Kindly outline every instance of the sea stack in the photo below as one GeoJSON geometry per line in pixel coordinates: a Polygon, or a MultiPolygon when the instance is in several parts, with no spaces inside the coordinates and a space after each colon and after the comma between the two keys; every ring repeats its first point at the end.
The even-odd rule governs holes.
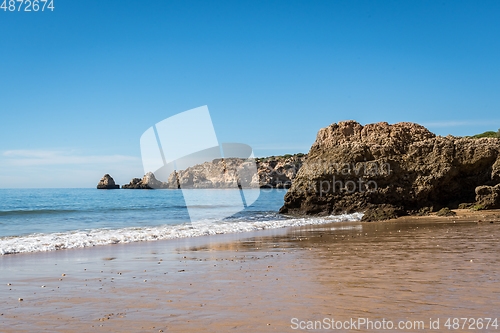
{"type": "Polygon", "coordinates": [[[344,213],[365,212],[365,220],[385,219],[407,214],[427,214],[445,207],[454,208],[467,205],[481,204],[486,208],[497,208],[500,178],[500,138],[482,138],[478,139],[449,136],[443,137],[437,136],[421,125],[406,122],[390,125],[385,122],[370,124],[363,126],[354,121],[343,121],[329,126],[320,130],[304,164],[300,169],[290,189],[285,197],[285,203],[281,209],[280,213],[303,215],[324,215],[344,213]]]}
{"type": "Polygon", "coordinates": [[[118,189],[120,188],[119,185],[115,184],[115,182],[113,178],[108,174],[105,174],[101,179],[98,184],[97,187],[97,189],[118,189]]]}
{"type": "Polygon", "coordinates": [[[157,180],[152,172],[148,172],[145,176],[144,174],[143,179],[137,178],[132,179],[130,183],[122,186],[122,189],[163,189],[168,188],[168,184],[164,182],[157,180]]]}

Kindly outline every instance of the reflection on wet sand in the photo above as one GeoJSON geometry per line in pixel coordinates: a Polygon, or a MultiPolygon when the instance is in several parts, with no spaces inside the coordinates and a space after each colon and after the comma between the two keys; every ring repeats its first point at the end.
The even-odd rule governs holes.
{"type": "Polygon", "coordinates": [[[0,331],[8,332],[25,329],[59,331],[126,331],[221,332],[235,329],[244,332],[291,332],[291,319],[310,320],[363,318],[394,320],[423,320],[427,325],[429,318],[468,317],[496,317],[500,306],[499,253],[500,218],[497,211],[453,218],[423,217],[376,223],[361,223],[353,222],[258,232],[250,234],[227,235],[76,250],[1,257],[0,264],[2,271],[0,292],[3,302],[0,312],[0,331]]]}

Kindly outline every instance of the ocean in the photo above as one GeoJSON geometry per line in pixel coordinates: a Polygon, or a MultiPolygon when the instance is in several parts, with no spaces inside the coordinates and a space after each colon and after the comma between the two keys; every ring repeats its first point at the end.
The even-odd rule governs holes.
{"type": "MultiPolygon", "coordinates": [[[[259,197],[251,206],[238,213],[220,220],[208,218],[204,220],[191,223],[181,190],[108,190],[86,189],[0,189],[0,255],[86,247],[101,245],[170,239],[260,230],[264,229],[327,223],[338,221],[351,221],[361,219],[362,214],[357,214],[322,217],[294,218],[276,213],[282,205],[287,189],[261,189],[259,197]]],[[[215,212],[224,215],[224,211],[232,209],[230,201],[219,200],[216,204],[209,204],[190,207],[202,215],[213,216],[215,212]]],[[[214,200],[204,200],[205,196],[215,195],[221,191],[239,191],[235,190],[190,190],[200,194],[200,202],[210,202],[214,200]]]]}

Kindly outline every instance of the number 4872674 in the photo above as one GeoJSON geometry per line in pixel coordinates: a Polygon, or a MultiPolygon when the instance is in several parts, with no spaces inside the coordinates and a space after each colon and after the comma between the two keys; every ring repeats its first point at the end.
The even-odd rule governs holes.
{"type": "Polygon", "coordinates": [[[44,11],[46,7],[52,11],[54,10],[53,0],[32,0],[34,1],[28,0],[4,0],[0,8],[6,11],[40,11],[38,10],[44,11]]]}

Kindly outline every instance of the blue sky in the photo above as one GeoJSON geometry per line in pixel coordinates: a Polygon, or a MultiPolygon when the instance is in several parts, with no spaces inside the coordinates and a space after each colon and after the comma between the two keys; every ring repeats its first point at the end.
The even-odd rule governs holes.
{"type": "Polygon", "coordinates": [[[425,125],[436,134],[463,136],[500,128],[500,41],[500,2],[495,1],[205,1],[54,1],[54,12],[0,12],[0,111],[2,127],[0,134],[0,187],[94,187],[102,174],[110,172],[120,185],[142,174],[139,140],[142,133],[155,123],[180,112],[207,104],[219,142],[242,142],[252,146],[257,157],[308,151],[319,129],[335,122],[352,119],[361,123],[410,121],[425,125]]]}

